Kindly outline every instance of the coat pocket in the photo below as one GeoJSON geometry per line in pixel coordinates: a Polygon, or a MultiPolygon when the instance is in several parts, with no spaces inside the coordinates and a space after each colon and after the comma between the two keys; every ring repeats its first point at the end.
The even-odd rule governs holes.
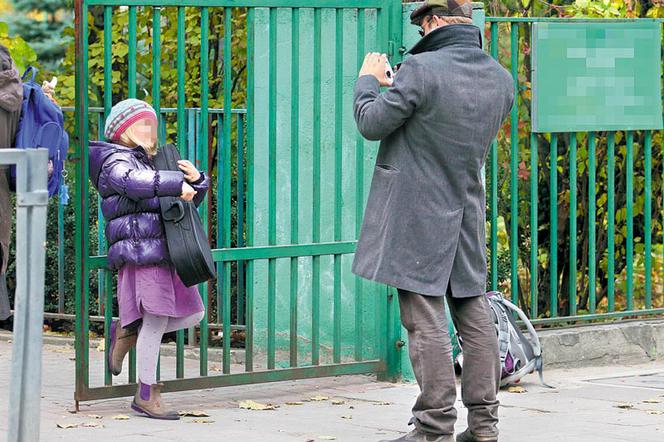
{"type": "Polygon", "coordinates": [[[449,275],[453,264],[457,247],[463,214],[463,208],[439,214],[421,213],[412,213],[404,217],[401,223],[400,241],[397,241],[400,257],[396,258],[404,272],[404,276],[409,280],[415,280],[421,285],[436,284],[442,277],[446,279],[449,275]]]}

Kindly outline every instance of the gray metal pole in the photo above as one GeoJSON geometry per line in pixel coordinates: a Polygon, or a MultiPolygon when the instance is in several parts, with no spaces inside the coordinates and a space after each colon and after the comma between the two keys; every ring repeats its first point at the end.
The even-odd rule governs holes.
{"type": "Polygon", "coordinates": [[[44,149],[30,149],[21,151],[13,150],[0,150],[0,163],[7,162],[17,164],[17,218],[16,277],[17,283],[15,299],[13,340],[12,379],[9,402],[9,421],[8,442],[30,442],[39,440],[40,426],[41,375],[42,363],[42,340],[45,263],[45,243],[48,195],[47,186],[47,175],[48,151],[44,149]]]}

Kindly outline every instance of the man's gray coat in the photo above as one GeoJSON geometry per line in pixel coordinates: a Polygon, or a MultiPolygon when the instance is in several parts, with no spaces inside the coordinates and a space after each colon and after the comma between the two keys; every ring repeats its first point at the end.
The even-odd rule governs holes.
{"type": "Polygon", "coordinates": [[[362,229],[353,266],[354,273],[368,279],[402,289],[430,296],[445,296],[449,284],[454,297],[470,297],[484,294],[486,287],[485,193],[481,173],[489,147],[513,104],[513,81],[508,72],[481,49],[479,28],[462,24],[444,26],[428,34],[410,51],[413,55],[402,63],[392,87],[381,93],[377,79],[371,75],[359,77],[355,87],[354,112],[359,131],[369,140],[381,140],[362,229]]]}

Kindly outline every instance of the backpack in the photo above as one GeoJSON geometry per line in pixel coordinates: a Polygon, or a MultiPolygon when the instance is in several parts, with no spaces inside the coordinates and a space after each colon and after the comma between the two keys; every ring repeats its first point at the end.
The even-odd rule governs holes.
{"type": "MultiPolygon", "coordinates": [[[[14,147],[18,149],[41,148],[47,148],[49,153],[48,175],[49,173],[48,185],[49,197],[55,196],[60,190],[60,184],[69,145],[69,137],[64,128],[64,119],[62,109],[45,96],[40,85],[34,81],[38,70],[33,67],[28,67],[23,76],[23,101],[20,119],[16,133],[14,147]],[[31,75],[29,80],[25,81],[27,75],[31,75]]],[[[12,167],[11,178],[13,189],[15,185],[16,170],[12,167]]]]}
{"type": "MultiPolygon", "coordinates": [[[[500,292],[488,292],[486,296],[490,307],[492,319],[495,326],[498,341],[501,366],[501,387],[518,384],[522,378],[537,370],[541,383],[548,388],[554,388],[544,382],[543,375],[543,370],[541,346],[536,331],[526,315],[521,309],[503,297],[500,292]],[[516,322],[513,313],[517,314],[526,327],[529,337],[524,334],[516,322]]],[[[455,362],[459,367],[462,363],[462,358],[460,355],[455,362]]],[[[458,340],[463,348],[462,337],[457,337],[458,340]]]]}

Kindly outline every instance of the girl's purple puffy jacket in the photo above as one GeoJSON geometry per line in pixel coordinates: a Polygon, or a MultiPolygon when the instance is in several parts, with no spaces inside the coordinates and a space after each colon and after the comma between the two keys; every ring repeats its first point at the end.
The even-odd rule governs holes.
{"type": "MultiPolygon", "coordinates": [[[[119,269],[127,263],[142,266],[171,264],[160,211],[159,196],[181,196],[184,174],[178,171],[156,171],[151,160],[143,148],[130,148],[98,141],[90,142],[89,153],[90,179],[102,197],[102,210],[106,223],[105,233],[109,245],[108,258],[109,268],[119,269]]],[[[208,178],[202,173],[200,180],[190,185],[197,191],[194,202],[197,206],[202,202],[208,187],[208,178]]]]}

